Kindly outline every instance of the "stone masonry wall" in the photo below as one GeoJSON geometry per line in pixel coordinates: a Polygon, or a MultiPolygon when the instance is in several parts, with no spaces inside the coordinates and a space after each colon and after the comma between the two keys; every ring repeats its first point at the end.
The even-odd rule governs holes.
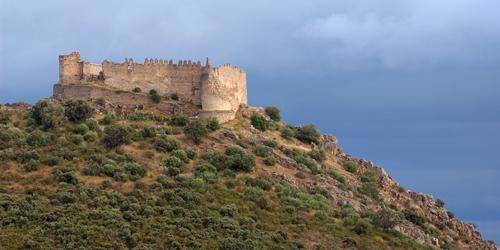
{"type": "Polygon", "coordinates": [[[246,73],[240,69],[227,64],[217,68],[210,68],[204,77],[202,87],[202,106],[204,111],[224,111],[226,110],[237,111],[241,104],[247,104],[246,73]]]}

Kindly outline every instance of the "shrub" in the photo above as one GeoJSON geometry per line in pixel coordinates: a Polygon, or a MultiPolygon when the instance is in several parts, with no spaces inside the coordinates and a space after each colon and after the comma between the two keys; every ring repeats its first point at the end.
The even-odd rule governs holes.
{"type": "Polygon", "coordinates": [[[265,118],[265,117],[260,114],[256,113],[253,113],[251,117],[251,122],[252,126],[259,130],[264,131],[266,131],[268,128],[268,122],[265,118]]]}
{"type": "Polygon", "coordinates": [[[159,103],[161,101],[161,97],[155,89],[151,89],[149,92],[149,98],[155,103],[159,103]]]}
{"type": "Polygon", "coordinates": [[[87,119],[85,123],[90,130],[94,130],[98,127],[99,123],[97,120],[98,119],[92,118],[88,118],[90,119],[87,119]]]}
{"type": "Polygon", "coordinates": [[[370,222],[366,219],[360,219],[356,224],[353,229],[354,232],[359,235],[366,234],[367,234],[371,227],[371,226],[370,222]]]}
{"type": "Polygon", "coordinates": [[[155,139],[154,144],[156,150],[160,152],[170,152],[177,149],[180,149],[181,147],[180,143],[174,138],[170,138],[165,136],[162,136],[162,137],[155,139]]]}
{"type": "Polygon", "coordinates": [[[305,175],[303,172],[298,172],[294,175],[298,178],[301,179],[305,179],[306,176],[305,175]]]}
{"type": "Polygon", "coordinates": [[[186,151],[185,149],[186,155],[187,153],[188,158],[192,160],[196,158],[197,154],[195,150],[191,149],[187,149],[186,151]]]}
{"type": "Polygon", "coordinates": [[[326,155],[324,151],[320,149],[312,149],[308,154],[310,157],[319,162],[321,162],[326,159],[326,155]]]}
{"type": "Polygon", "coordinates": [[[308,125],[302,126],[297,128],[296,134],[296,138],[303,142],[308,143],[313,143],[318,144],[321,135],[314,125],[310,124],[308,125]]]}
{"type": "Polygon", "coordinates": [[[73,131],[78,134],[85,135],[89,130],[88,126],[82,123],[83,124],[79,124],[76,126],[75,127],[73,131]]]}
{"type": "Polygon", "coordinates": [[[357,163],[353,161],[348,161],[344,162],[343,166],[345,170],[351,173],[353,173],[357,172],[358,168],[357,163]]]}
{"type": "Polygon", "coordinates": [[[200,121],[196,120],[191,122],[184,128],[184,132],[188,138],[190,138],[196,144],[200,144],[202,140],[208,133],[208,131],[205,125],[200,121]]]}
{"type": "Polygon", "coordinates": [[[156,131],[154,127],[148,126],[144,126],[141,133],[142,137],[147,138],[152,138],[156,136],[156,131]]]}
{"type": "Polygon", "coordinates": [[[133,88],[132,92],[133,91],[135,93],[139,93],[143,90],[140,89],[142,88],[137,87],[133,88]]]}
{"type": "Polygon", "coordinates": [[[136,180],[145,176],[146,174],[146,170],[143,166],[136,163],[128,163],[124,165],[124,173],[126,173],[127,174],[129,179],[132,180],[136,180]]]}
{"type": "Polygon", "coordinates": [[[444,207],[445,203],[443,200],[439,199],[438,198],[435,202],[436,206],[440,207],[444,207]]]}
{"type": "Polygon", "coordinates": [[[264,157],[268,156],[269,152],[269,149],[267,147],[261,146],[257,146],[259,147],[256,147],[254,151],[256,155],[260,157],[264,157]]]}
{"type": "Polygon", "coordinates": [[[278,146],[277,140],[276,142],[274,139],[267,139],[263,141],[263,144],[271,148],[277,148],[278,146]]]}
{"type": "Polygon", "coordinates": [[[112,124],[115,120],[115,118],[114,117],[110,115],[107,115],[102,118],[104,119],[101,119],[100,123],[104,125],[108,125],[112,124]]]}
{"type": "Polygon", "coordinates": [[[82,135],[76,134],[78,135],[74,135],[71,137],[71,141],[76,145],[78,145],[82,143],[84,139],[82,135]]]}
{"type": "Polygon", "coordinates": [[[265,111],[268,116],[273,120],[276,121],[280,121],[281,117],[280,116],[280,111],[277,107],[273,106],[267,106],[266,108],[265,106],[265,111]]]}
{"type": "Polygon", "coordinates": [[[169,157],[163,161],[163,165],[168,168],[177,168],[179,169],[184,166],[184,162],[175,156],[171,156],[169,157]]]}
{"type": "Polygon", "coordinates": [[[176,157],[180,159],[181,160],[186,163],[189,162],[189,158],[187,154],[184,150],[180,149],[176,149],[171,152],[171,155],[176,157]]]}
{"type": "Polygon", "coordinates": [[[38,170],[40,167],[40,163],[38,161],[34,160],[31,160],[23,166],[23,168],[26,172],[30,172],[38,170]]]}
{"type": "Polygon", "coordinates": [[[361,177],[361,179],[360,180],[365,183],[371,182],[376,183],[378,180],[378,175],[375,171],[369,170],[370,171],[365,171],[361,177]]]}
{"type": "MultiPolygon", "coordinates": [[[[236,171],[250,172],[254,170],[253,169],[255,165],[255,158],[253,155],[249,155],[245,153],[241,153],[243,154],[237,154],[231,155],[232,161],[231,168],[236,171]]],[[[227,150],[226,153],[227,155],[227,150]]]]}
{"type": "Polygon", "coordinates": [[[54,101],[45,99],[38,102],[32,107],[31,115],[37,124],[42,126],[45,129],[51,129],[56,127],[60,125],[63,121],[64,109],[62,106],[54,101]]]}
{"type": "Polygon", "coordinates": [[[126,182],[128,179],[128,175],[122,172],[118,172],[113,176],[114,180],[115,180],[119,182],[126,182]]]}
{"type": "Polygon", "coordinates": [[[104,107],[106,102],[104,98],[102,97],[100,97],[95,100],[96,105],[103,107],[104,107]]]}
{"type": "Polygon", "coordinates": [[[295,137],[295,133],[294,129],[293,129],[289,126],[285,126],[281,131],[281,135],[284,139],[288,139],[288,140],[293,138],[295,137]]]}
{"type": "Polygon", "coordinates": [[[175,125],[176,126],[185,126],[187,125],[189,121],[189,117],[187,115],[181,114],[174,114],[170,119],[171,124],[175,125]]]}
{"type": "Polygon", "coordinates": [[[277,159],[276,158],[272,156],[269,156],[264,159],[264,164],[268,166],[273,166],[277,163],[277,159]]]}
{"type": "Polygon", "coordinates": [[[129,134],[126,128],[122,126],[118,125],[108,125],[104,130],[104,136],[102,140],[102,141],[105,146],[109,148],[114,148],[123,144],[125,144],[129,142],[129,134]]]}
{"type": "Polygon", "coordinates": [[[34,130],[27,136],[26,141],[28,144],[29,145],[33,147],[38,147],[46,145],[47,139],[44,133],[38,130],[34,130]]]}
{"type": "Polygon", "coordinates": [[[370,182],[365,182],[367,183],[363,183],[362,186],[358,189],[359,193],[363,194],[373,199],[374,200],[378,200],[380,199],[378,190],[378,186],[376,183],[370,182]]]}
{"type": "Polygon", "coordinates": [[[65,112],[64,112],[67,119],[73,122],[80,122],[88,118],[92,115],[93,111],[93,108],[86,102],[82,100],[68,100],[63,104],[64,106],[65,112]]]}
{"type": "Polygon", "coordinates": [[[179,100],[179,98],[178,94],[174,92],[175,93],[171,93],[169,97],[171,98],[169,99],[175,100],[177,100],[175,101],[179,100]]]}
{"type": "Polygon", "coordinates": [[[220,125],[217,119],[213,117],[210,117],[207,121],[206,126],[209,131],[215,131],[219,129],[220,129],[221,126],[220,125]]]}
{"type": "Polygon", "coordinates": [[[403,211],[404,217],[409,221],[419,226],[423,226],[425,222],[425,218],[418,215],[413,211],[408,209],[407,209],[403,211]]]}
{"type": "Polygon", "coordinates": [[[454,217],[454,213],[450,211],[447,211],[447,214],[449,218],[453,219],[454,217]]]}
{"type": "Polygon", "coordinates": [[[400,220],[399,216],[397,216],[397,214],[393,212],[389,209],[381,209],[374,214],[372,220],[374,225],[384,230],[388,230],[391,229],[398,224],[400,220]]]}
{"type": "Polygon", "coordinates": [[[199,165],[194,169],[194,173],[196,177],[200,177],[208,183],[216,183],[217,181],[217,170],[213,165],[209,164],[201,164],[203,165],[199,165]]]}
{"type": "Polygon", "coordinates": [[[96,141],[98,136],[96,132],[91,131],[84,135],[84,140],[89,142],[93,142],[96,141]]]}

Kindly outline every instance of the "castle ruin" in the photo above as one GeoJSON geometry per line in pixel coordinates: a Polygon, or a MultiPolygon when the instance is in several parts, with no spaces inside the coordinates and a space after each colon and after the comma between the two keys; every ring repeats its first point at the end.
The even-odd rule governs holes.
{"type": "MultiPolygon", "coordinates": [[[[203,118],[214,117],[223,122],[233,119],[240,105],[247,104],[246,74],[244,70],[227,64],[217,67],[212,67],[208,59],[204,65],[199,62],[182,60],[177,63],[161,59],[146,59],[143,64],[137,63],[131,59],[126,59],[121,64],[105,60],[100,65],[81,60],[79,52],[72,52],[70,55],[59,55],[59,81],[54,87],[54,97],[60,99],[71,98],[94,99],[105,95],[107,89],[129,92],[136,88],[140,88],[143,93],[154,89],[161,95],[166,96],[174,93],[178,95],[181,100],[191,102],[196,105],[201,105],[199,116],[203,118]]],[[[118,102],[128,102],[123,98],[113,98],[118,102]]]]}

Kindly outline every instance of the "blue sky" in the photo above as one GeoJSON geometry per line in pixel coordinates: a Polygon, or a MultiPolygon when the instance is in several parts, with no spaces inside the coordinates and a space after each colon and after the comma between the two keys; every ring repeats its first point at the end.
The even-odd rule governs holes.
{"type": "Polygon", "coordinates": [[[85,60],[100,62],[104,59],[120,61],[129,56],[138,61],[149,58],[204,60],[208,55],[214,64],[231,63],[246,68],[248,77],[249,103],[256,106],[279,105],[286,121],[294,124],[315,123],[323,132],[336,135],[345,151],[358,157],[369,159],[382,166],[404,186],[412,190],[425,192],[445,200],[447,206],[459,218],[476,224],[486,238],[500,241],[500,52],[500,0],[417,0],[399,1],[395,0],[363,1],[316,0],[310,1],[287,0],[265,1],[92,1],[0,1],[0,102],[33,101],[51,94],[51,87],[58,79],[57,55],[79,50],[85,60]]]}

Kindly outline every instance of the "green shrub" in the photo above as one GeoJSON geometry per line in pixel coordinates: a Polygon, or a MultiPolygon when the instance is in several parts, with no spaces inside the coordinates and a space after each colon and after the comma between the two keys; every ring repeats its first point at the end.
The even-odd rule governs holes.
{"type": "Polygon", "coordinates": [[[403,211],[404,217],[409,221],[419,226],[423,226],[425,222],[426,221],[424,217],[417,215],[414,211],[407,209],[403,211]]]}
{"type": "Polygon", "coordinates": [[[97,119],[93,118],[90,118],[86,120],[85,123],[90,130],[94,130],[98,127],[99,123],[97,119]]]}
{"type": "Polygon", "coordinates": [[[171,124],[175,125],[176,126],[185,126],[187,125],[189,121],[189,117],[187,115],[181,114],[174,114],[170,119],[171,124]]]}
{"type": "Polygon", "coordinates": [[[295,176],[296,177],[300,179],[305,179],[305,177],[306,177],[304,173],[299,171],[299,172],[296,173],[295,176]]]}
{"type": "Polygon", "coordinates": [[[264,159],[264,164],[268,166],[273,166],[277,163],[277,159],[276,158],[272,156],[269,156],[264,159]]]}
{"type": "Polygon", "coordinates": [[[295,133],[296,138],[301,141],[307,143],[313,143],[318,144],[321,135],[314,125],[310,124],[304,126],[298,127],[295,133]]]}
{"type": "Polygon", "coordinates": [[[367,171],[365,171],[361,177],[360,180],[365,183],[371,182],[375,183],[377,182],[379,177],[377,173],[375,171],[369,170],[367,171]]]}
{"type": "Polygon", "coordinates": [[[38,125],[40,125],[45,129],[50,129],[58,127],[63,121],[64,117],[64,108],[58,103],[51,100],[45,99],[38,102],[32,107],[31,114],[32,117],[38,125]]]}
{"type": "Polygon", "coordinates": [[[81,135],[78,134],[74,135],[71,137],[71,141],[76,145],[78,145],[82,143],[84,141],[84,137],[81,135]]]}
{"type": "Polygon", "coordinates": [[[156,136],[156,131],[154,127],[148,126],[144,126],[142,130],[141,134],[143,138],[152,138],[156,136]]]}
{"type": "Polygon", "coordinates": [[[44,133],[38,130],[34,130],[28,135],[26,139],[26,143],[30,146],[34,147],[38,147],[46,145],[47,142],[47,138],[44,133]]]}
{"type": "Polygon", "coordinates": [[[107,147],[110,148],[114,148],[123,144],[125,144],[129,142],[129,133],[128,131],[125,127],[118,125],[111,124],[113,125],[108,125],[104,130],[104,136],[102,140],[103,144],[107,147]]]}
{"type": "Polygon", "coordinates": [[[156,150],[160,152],[170,152],[177,149],[180,149],[181,147],[180,143],[174,138],[171,138],[164,136],[157,138],[154,141],[154,145],[156,150]]]}
{"type": "Polygon", "coordinates": [[[372,220],[374,225],[384,230],[388,230],[391,229],[399,223],[400,219],[398,215],[389,209],[382,209],[374,213],[372,220]]]}
{"type": "Polygon", "coordinates": [[[289,139],[287,140],[294,138],[295,136],[295,132],[293,128],[289,126],[285,126],[281,131],[281,136],[285,139],[289,139]]]}
{"type": "Polygon", "coordinates": [[[273,106],[267,106],[266,108],[265,106],[265,111],[268,116],[273,120],[276,121],[280,121],[281,117],[280,116],[280,111],[277,107],[273,106]]]}
{"type": "Polygon", "coordinates": [[[106,115],[103,117],[104,118],[100,120],[100,123],[104,125],[108,125],[112,124],[115,120],[115,117],[114,117],[110,115],[106,115]]]}
{"type": "Polygon", "coordinates": [[[126,182],[128,179],[128,175],[122,172],[118,172],[113,176],[114,180],[115,180],[119,182],[126,182]]]}
{"type": "Polygon", "coordinates": [[[221,128],[220,124],[216,118],[212,117],[210,117],[207,121],[206,126],[209,131],[215,131],[221,128]]]}
{"type": "Polygon", "coordinates": [[[172,135],[173,133],[173,128],[170,126],[167,125],[163,127],[163,132],[167,135],[172,135]]]}
{"type": "Polygon", "coordinates": [[[277,140],[276,142],[274,139],[267,139],[263,141],[263,143],[264,145],[269,147],[272,148],[277,148],[278,146],[277,140]]]}
{"type": "Polygon", "coordinates": [[[175,93],[172,93],[169,95],[170,99],[175,100],[177,100],[175,101],[179,100],[179,98],[178,94],[174,92],[175,93]]]}
{"type": "Polygon", "coordinates": [[[195,150],[191,149],[187,149],[186,151],[185,149],[186,155],[187,153],[188,158],[192,160],[196,158],[197,154],[195,150]]]}
{"type": "Polygon", "coordinates": [[[208,183],[216,183],[217,181],[217,170],[213,165],[209,164],[203,164],[195,167],[194,172],[195,176],[201,178],[208,183]]]}
{"type": "Polygon", "coordinates": [[[326,155],[324,151],[320,149],[312,149],[308,154],[310,157],[319,162],[321,162],[326,159],[326,155]]]}
{"type": "Polygon", "coordinates": [[[145,176],[146,174],[146,170],[142,165],[135,163],[128,163],[124,165],[124,173],[126,173],[127,174],[129,179],[132,180],[136,180],[141,178],[145,176]]]}
{"type": "Polygon", "coordinates": [[[163,161],[163,165],[168,168],[177,168],[179,169],[184,166],[184,162],[177,157],[175,156],[171,156],[169,157],[163,161]]]}
{"type": "Polygon", "coordinates": [[[261,146],[257,146],[254,151],[257,156],[261,157],[265,157],[269,155],[269,149],[267,147],[261,146]]]}
{"type": "Polygon", "coordinates": [[[26,163],[23,167],[23,169],[27,172],[32,172],[38,170],[40,168],[40,164],[39,161],[35,160],[30,160],[30,161],[26,163]]]}
{"type": "Polygon", "coordinates": [[[347,161],[345,162],[344,162],[343,166],[345,170],[351,173],[353,173],[357,172],[358,168],[358,166],[356,162],[352,161],[347,161]]]}
{"type": "Polygon", "coordinates": [[[444,207],[445,203],[443,200],[439,199],[438,198],[435,202],[436,206],[440,207],[444,207]]]}
{"type": "Polygon", "coordinates": [[[140,87],[136,87],[134,88],[133,88],[132,92],[137,93],[143,92],[142,91],[140,87]]]}
{"type": "Polygon", "coordinates": [[[195,120],[188,123],[186,127],[184,128],[184,132],[188,138],[190,138],[196,144],[200,144],[203,138],[208,134],[208,130],[204,124],[200,121],[199,120],[195,120]]]}
{"type": "Polygon", "coordinates": [[[219,212],[222,216],[233,217],[237,216],[239,214],[238,211],[237,207],[233,204],[228,205],[224,206],[219,209],[219,212]]]}
{"type": "Polygon", "coordinates": [[[336,171],[332,169],[327,172],[328,175],[336,180],[341,183],[345,183],[346,181],[345,177],[344,177],[336,172],[336,171]]]}
{"type": "Polygon", "coordinates": [[[91,131],[89,132],[88,133],[84,135],[84,140],[89,142],[93,142],[97,140],[98,136],[96,132],[91,131]]]}
{"type": "Polygon", "coordinates": [[[213,151],[206,151],[202,157],[204,159],[211,163],[214,166],[220,171],[227,169],[232,167],[233,162],[233,158],[230,156],[213,151]]]}
{"type": "Polygon", "coordinates": [[[104,107],[106,102],[104,98],[102,97],[98,97],[95,101],[96,105],[101,106],[99,107],[104,107]]]}
{"type": "Polygon", "coordinates": [[[83,135],[85,135],[89,130],[88,126],[82,123],[83,124],[79,124],[76,126],[75,127],[73,131],[78,134],[83,135]]]}
{"type": "Polygon", "coordinates": [[[259,130],[264,131],[268,130],[268,122],[265,118],[265,117],[260,114],[256,113],[253,113],[251,117],[251,122],[252,126],[259,130]]]}
{"type": "Polygon", "coordinates": [[[370,182],[364,182],[361,187],[358,189],[359,193],[363,194],[373,199],[374,200],[380,200],[378,189],[378,185],[376,183],[370,182]]]}
{"type": "Polygon", "coordinates": [[[151,89],[149,92],[149,98],[155,103],[159,103],[161,101],[161,97],[155,89],[151,89]]]}
{"type": "Polygon", "coordinates": [[[370,230],[372,225],[371,224],[367,219],[360,219],[356,224],[353,229],[354,232],[359,235],[367,234],[369,230],[370,230]]]}
{"type": "Polygon", "coordinates": [[[67,119],[73,122],[77,123],[85,120],[91,116],[94,110],[93,109],[88,103],[82,100],[68,100],[63,104],[65,112],[64,112],[67,119]]]}
{"type": "Polygon", "coordinates": [[[180,149],[176,149],[171,152],[171,155],[176,157],[186,163],[189,162],[190,158],[189,158],[187,153],[184,150],[180,149]]]}

